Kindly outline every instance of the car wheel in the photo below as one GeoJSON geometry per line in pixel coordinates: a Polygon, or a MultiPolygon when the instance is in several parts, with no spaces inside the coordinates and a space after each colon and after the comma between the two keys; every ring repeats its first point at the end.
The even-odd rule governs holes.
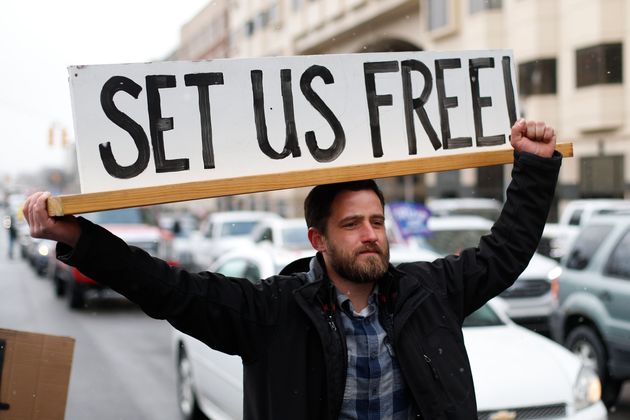
{"type": "Polygon", "coordinates": [[[192,365],[188,357],[184,348],[180,345],[177,370],[177,394],[180,411],[183,420],[207,420],[207,417],[200,411],[197,401],[192,374],[192,365]]]}
{"type": "Polygon", "coordinates": [[[54,276],[53,279],[55,295],[58,297],[60,297],[64,296],[66,287],[64,280],[63,280],[57,276],[54,276]]]}
{"type": "Polygon", "coordinates": [[[596,332],[590,327],[583,325],[577,327],[570,332],[566,341],[566,347],[579,357],[584,365],[588,366],[595,370],[599,375],[602,383],[602,400],[607,407],[610,407],[616,403],[621,389],[621,381],[611,378],[608,372],[607,365],[607,354],[606,349],[602,341],[596,332]]]}
{"type": "Polygon", "coordinates": [[[85,292],[83,287],[79,284],[73,281],[71,281],[68,286],[69,286],[68,295],[68,303],[70,308],[75,309],[83,308],[85,304],[85,292]]]}

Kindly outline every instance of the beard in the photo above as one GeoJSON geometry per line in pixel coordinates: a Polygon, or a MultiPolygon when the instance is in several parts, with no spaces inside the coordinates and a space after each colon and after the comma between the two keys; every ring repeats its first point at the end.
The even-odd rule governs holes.
{"type": "Polygon", "coordinates": [[[389,247],[387,242],[382,248],[377,244],[372,244],[364,245],[357,249],[353,250],[349,250],[337,248],[334,244],[328,242],[329,256],[331,267],[335,272],[348,281],[359,284],[374,283],[381,279],[387,273],[389,262],[389,247]],[[376,253],[376,255],[372,255],[360,257],[360,254],[367,251],[376,253]]]}

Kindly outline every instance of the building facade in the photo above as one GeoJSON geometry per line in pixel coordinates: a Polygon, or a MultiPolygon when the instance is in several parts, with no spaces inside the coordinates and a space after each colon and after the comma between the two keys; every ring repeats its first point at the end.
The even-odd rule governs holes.
{"type": "MultiPolygon", "coordinates": [[[[219,0],[212,2],[182,29],[181,59],[203,59],[217,57],[238,57],[424,50],[512,49],[517,66],[521,113],[527,118],[547,121],[557,129],[559,141],[573,142],[575,158],[565,160],[557,192],[558,203],[571,199],[591,197],[622,197],[630,195],[630,171],[626,164],[630,159],[630,84],[630,67],[623,47],[630,44],[630,3],[622,0],[254,0],[219,0]],[[224,23],[216,24],[219,15],[224,23]]],[[[424,200],[428,197],[470,196],[502,198],[509,167],[500,166],[379,180],[389,200],[424,200]]],[[[244,206],[263,204],[272,209],[277,202],[287,214],[300,214],[304,190],[276,192],[272,198],[248,197],[244,206]]]]}

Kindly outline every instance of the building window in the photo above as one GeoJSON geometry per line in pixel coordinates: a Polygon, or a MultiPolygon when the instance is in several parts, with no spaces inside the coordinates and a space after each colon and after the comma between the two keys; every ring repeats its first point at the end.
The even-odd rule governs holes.
{"type": "Polygon", "coordinates": [[[603,44],[581,49],[576,51],[576,75],[577,87],[581,87],[599,84],[609,84],[622,83],[622,43],[611,43],[609,44],[603,44]]]}
{"type": "Polygon", "coordinates": [[[477,170],[477,179],[476,192],[475,196],[478,197],[492,198],[502,202],[504,199],[504,169],[503,165],[496,165],[494,166],[489,166],[479,167],[477,170]]]}
{"type": "Polygon", "coordinates": [[[301,9],[303,4],[303,1],[305,0],[292,0],[292,9],[293,11],[297,11],[301,9]]]}
{"type": "Polygon", "coordinates": [[[449,10],[450,2],[442,0],[427,0],[428,15],[428,29],[432,31],[448,26],[449,10]]]}
{"type": "Polygon", "coordinates": [[[251,37],[254,33],[255,29],[255,23],[253,19],[251,19],[247,21],[245,25],[245,33],[247,37],[251,37]]]}
{"type": "Polygon", "coordinates": [[[257,27],[261,29],[263,29],[267,27],[269,23],[269,14],[268,10],[264,10],[259,13],[257,17],[258,23],[257,27]]]}
{"type": "Polygon", "coordinates": [[[487,10],[496,9],[501,9],[502,5],[502,0],[470,0],[469,6],[470,8],[470,14],[472,14],[483,11],[487,10]]]}
{"type": "Polygon", "coordinates": [[[540,94],[554,94],[557,92],[556,59],[553,58],[549,59],[541,59],[519,64],[518,72],[519,82],[519,88],[520,94],[524,96],[540,94]]]}
{"type": "Polygon", "coordinates": [[[609,156],[602,156],[584,157],[580,159],[580,176],[579,191],[582,198],[624,198],[624,155],[611,155],[609,156]]]}

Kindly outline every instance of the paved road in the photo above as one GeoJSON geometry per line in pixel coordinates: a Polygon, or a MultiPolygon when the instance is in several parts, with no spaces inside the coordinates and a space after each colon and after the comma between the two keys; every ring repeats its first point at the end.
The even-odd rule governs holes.
{"type": "Polygon", "coordinates": [[[65,303],[54,296],[50,280],[36,276],[23,260],[8,260],[4,241],[0,240],[0,327],[74,337],[76,341],[65,420],[142,420],[179,419],[175,390],[175,373],[172,352],[170,348],[170,326],[162,321],[153,320],[125,301],[112,299],[78,312],[70,310],[65,303]]]}
{"type": "MultiPolygon", "coordinates": [[[[87,311],[73,311],[68,309],[65,301],[59,300],[54,296],[50,280],[36,276],[22,259],[7,260],[5,232],[0,229],[0,327],[52,334],[72,336],[76,341],[66,414],[66,420],[174,420],[179,418],[175,394],[175,379],[173,356],[170,347],[170,326],[164,322],[151,319],[127,302],[114,299],[92,305],[87,311]]],[[[630,381],[624,388],[621,401],[610,413],[609,420],[630,419],[630,381]]]]}

